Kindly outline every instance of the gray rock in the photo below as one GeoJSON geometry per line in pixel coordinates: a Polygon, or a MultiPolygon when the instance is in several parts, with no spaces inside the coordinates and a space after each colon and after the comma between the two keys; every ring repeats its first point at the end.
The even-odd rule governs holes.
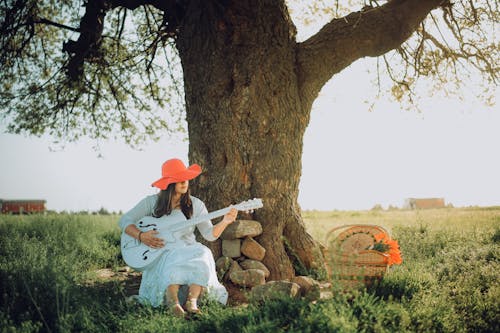
{"type": "Polygon", "coordinates": [[[250,299],[254,302],[262,302],[268,300],[284,298],[290,297],[291,298],[296,298],[300,296],[300,286],[295,283],[287,281],[270,281],[268,283],[254,287],[250,292],[250,299]]]}
{"type": "Polygon", "coordinates": [[[321,293],[320,283],[310,277],[306,276],[297,276],[292,279],[292,282],[298,284],[300,287],[300,295],[311,301],[320,299],[321,293]]]}
{"type": "Polygon", "coordinates": [[[222,280],[224,276],[231,266],[233,261],[230,257],[223,256],[219,258],[215,261],[217,275],[219,280],[222,280]]]}
{"type": "Polygon", "coordinates": [[[244,269],[259,269],[263,271],[264,271],[266,280],[269,277],[270,273],[269,269],[261,262],[256,260],[248,259],[246,259],[241,262],[240,261],[240,266],[244,269]]]}
{"type": "Polygon", "coordinates": [[[230,280],[230,277],[233,272],[242,271],[244,270],[240,267],[240,266],[237,261],[233,260],[231,261],[231,265],[228,271],[225,276],[224,280],[230,280]]]}
{"type": "Polygon", "coordinates": [[[244,238],[248,236],[250,237],[254,237],[262,234],[262,226],[259,221],[249,220],[238,220],[228,226],[221,235],[221,239],[231,239],[244,238]]]}
{"type": "Polygon", "coordinates": [[[265,275],[263,271],[258,269],[249,269],[247,270],[235,271],[230,274],[230,280],[235,284],[245,287],[252,287],[264,284],[265,282],[265,275]]]}
{"type": "Polygon", "coordinates": [[[264,258],[266,252],[265,248],[260,245],[257,241],[250,237],[246,237],[241,246],[241,253],[242,253],[249,258],[252,259],[260,261],[264,258]]]}
{"type": "Polygon", "coordinates": [[[237,239],[233,239],[235,240],[222,240],[222,255],[228,257],[232,258],[236,258],[241,256],[241,240],[237,239]]]}

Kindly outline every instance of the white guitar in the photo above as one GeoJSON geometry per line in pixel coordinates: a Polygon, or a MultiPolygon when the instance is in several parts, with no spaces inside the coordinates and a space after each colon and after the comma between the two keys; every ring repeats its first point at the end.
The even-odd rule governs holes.
{"type": "Polygon", "coordinates": [[[121,236],[121,250],[122,256],[127,265],[136,270],[141,271],[145,269],[159,257],[171,245],[177,241],[174,233],[181,230],[195,225],[201,222],[222,216],[229,212],[231,208],[235,208],[240,211],[249,211],[263,207],[262,199],[252,199],[197,217],[187,220],[183,220],[167,215],[157,218],[150,216],[146,216],[140,219],[136,224],[137,228],[143,232],[156,230],[160,233],[155,236],[164,240],[165,246],[161,248],[151,248],[129,235],[123,232],[121,236]]]}

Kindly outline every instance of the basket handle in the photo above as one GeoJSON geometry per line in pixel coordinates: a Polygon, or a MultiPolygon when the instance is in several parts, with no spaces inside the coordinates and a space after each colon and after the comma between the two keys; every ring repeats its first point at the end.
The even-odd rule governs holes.
{"type": "Polygon", "coordinates": [[[343,228],[347,228],[348,229],[352,227],[372,227],[382,229],[382,233],[383,232],[390,236],[389,232],[383,227],[378,225],[370,224],[350,224],[348,225],[341,225],[333,228],[326,234],[325,239],[325,243],[328,244],[328,240],[331,235],[336,231],[343,228]]]}

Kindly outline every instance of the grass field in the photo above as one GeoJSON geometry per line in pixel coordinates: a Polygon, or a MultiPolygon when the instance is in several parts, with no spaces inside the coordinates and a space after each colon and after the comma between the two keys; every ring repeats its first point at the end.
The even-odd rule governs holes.
{"type": "Polygon", "coordinates": [[[116,224],[118,216],[80,215],[0,216],[0,292],[2,299],[0,307],[0,328],[4,332],[274,332],[498,332],[500,320],[500,285],[498,277],[500,270],[500,207],[485,208],[452,208],[413,211],[401,210],[343,211],[322,212],[306,211],[303,215],[308,230],[316,239],[323,241],[326,233],[337,225],[365,223],[384,226],[400,244],[404,261],[402,265],[392,267],[381,283],[367,290],[349,293],[335,293],[333,297],[313,303],[302,300],[285,299],[240,307],[224,307],[217,304],[203,304],[204,314],[194,319],[184,320],[167,315],[165,308],[152,308],[126,302],[123,284],[118,280],[101,281],[95,278],[95,271],[104,267],[115,269],[123,265],[119,255],[119,232],[116,224]]]}

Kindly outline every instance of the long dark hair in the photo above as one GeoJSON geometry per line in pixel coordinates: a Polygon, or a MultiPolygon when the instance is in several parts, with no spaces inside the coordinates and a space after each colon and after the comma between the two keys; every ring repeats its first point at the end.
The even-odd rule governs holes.
{"type": "MultiPolygon", "coordinates": [[[[158,196],[155,207],[154,212],[154,217],[161,217],[164,215],[170,215],[172,211],[172,199],[175,192],[175,183],[171,183],[165,190],[161,190],[158,196]]],[[[181,210],[187,219],[191,218],[193,214],[193,209],[192,202],[190,196],[190,191],[188,187],[187,193],[181,195],[180,204],[181,210]]]]}

